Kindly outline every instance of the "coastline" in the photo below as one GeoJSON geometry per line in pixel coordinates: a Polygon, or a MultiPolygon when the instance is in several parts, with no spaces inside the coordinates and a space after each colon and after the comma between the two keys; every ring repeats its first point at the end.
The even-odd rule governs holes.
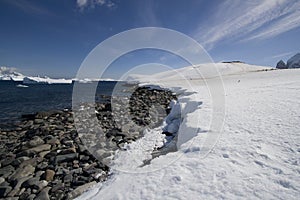
{"type": "MultiPolygon", "coordinates": [[[[121,151],[125,143],[130,143],[142,137],[143,130],[134,130],[123,127],[119,127],[114,124],[109,103],[99,103],[96,107],[98,118],[105,134],[102,139],[98,138],[98,145],[105,141],[105,147],[95,146],[96,150],[101,150],[101,155],[96,154],[91,149],[87,150],[86,145],[78,135],[74,125],[72,110],[42,112],[29,115],[24,115],[25,119],[13,128],[4,130],[2,129],[0,134],[1,140],[1,147],[0,174],[1,178],[0,188],[2,197],[17,197],[20,199],[31,199],[38,198],[49,199],[53,198],[58,199],[72,199],[81,194],[90,187],[98,182],[105,181],[109,176],[109,169],[107,159],[110,159],[119,148],[121,151]]],[[[149,106],[154,103],[161,103],[163,107],[167,108],[171,99],[176,97],[168,91],[141,87],[131,101],[133,109],[131,113],[136,116],[133,120],[137,125],[149,127],[151,119],[147,113],[147,109],[138,104],[138,97],[141,95],[145,97],[142,101],[149,106]]],[[[163,120],[163,116],[152,125],[155,126],[163,120]]]]}

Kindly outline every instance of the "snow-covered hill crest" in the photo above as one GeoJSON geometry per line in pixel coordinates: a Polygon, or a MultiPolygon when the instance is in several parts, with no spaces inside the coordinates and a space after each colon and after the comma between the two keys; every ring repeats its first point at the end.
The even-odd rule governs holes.
{"type": "Polygon", "coordinates": [[[300,180],[299,176],[300,166],[299,154],[300,145],[296,142],[300,140],[299,127],[300,106],[299,102],[300,94],[300,70],[295,69],[287,70],[270,70],[266,67],[227,63],[228,64],[217,64],[224,84],[226,102],[225,106],[226,112],[222,134],[214,148],[205,159],[201,157],[201,143],[214,131],[210,131],[211,108],[219,105],[218,101],[212,102],[203,76],[213,84],[216,74],[212,74],[208,66],[201,65],[203,77],[196,77],[197,67],[189,67],[150,76],[136,76],[141,81],[155,84],[159,83],[180,93],[179,102],[185,102],[188,109],[190,103],[199,102],[203,103],[184,113],[180,128],[183,134],[189,132],[189,128],[198,128],[197,134],[190,140],[183,143],[178,151],[157,157],[147,166],[134,165],[146,157],[151,144],[156,144],[163,127],[148,131],[142,139],[130,144],[128,149],[117,154],[111,177],[107,182],[101,183],[88,192],[82,195],[79,199],[298,199],[300,195],[300,180]],[[188,85],[184,79],[180,78],[180,73],[186,75],[198,95],[188,90],[188,85]]]}

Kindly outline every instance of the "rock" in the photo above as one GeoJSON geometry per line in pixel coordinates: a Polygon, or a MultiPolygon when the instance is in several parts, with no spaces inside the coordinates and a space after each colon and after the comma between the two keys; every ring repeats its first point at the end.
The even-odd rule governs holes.
{"type": "Polygon", "coordinates": [[[52,187],[51,191],[52,193],[56,193],[59,189],[60,190],[64,188],[64,183],[60,182],[62,181],[61,180],[57,181],[57,183],[52,187]]]}
{"type": "Polygon", "coordinates": [[[50,200],[49,195],[48,193],[51,188],[49,187],[44,188],[36,197],[35,200],[50,200]]]}
{"type": "Polygon", "coordinates": [[[44,158],[44,156],[51,152],[52,151],[43,151],[39,153],[39,157],[44,158]]]}
{"type": "Polygon", "coordinates": [[[42,119],[35,119],[34,122],[36,124],[41,124],[45,121],[42,119]]]}
{"type": "Polygon", "coordinates": [[[28,176],[33,175],[33,174],[35,170],[35,168],[31,165],[27,165],[22,168],[18,168],[15,172],[9,179],[10,180],[14,181],[18,179],[19,178],[28,176]]]}
{"type": "Polygon", "coordinates": [[[58,155],[57,155],[55,159],[55,163],[70,162],[77,158],[78,157],[78,153],[70,153],[72,154],[58,155]]]}
{"type": "Polygon", "coordinates": [[[12,197],[18,194],[20,191],[22,184],[28,180],[28,179],[32,178],[32,176],[28,176],[26,177],[22,177],[16,180],[17,184],[15,185],[13,190],[7,195],[11,197],[12,197]]]}
{"type": "Polygon", "coordinates": [[[39,153],[43,151],[47,151],[51,149],[51,145],[49,144],[44,144],[40,145],[36,147],[31,148],[23,151],[17,154],[17,157],[25,156],[29,156],[29,157],[33,156],[37,153],[39,153]]]}
{"type": "Polygon", "coordinates": [[[38,185],[39,181],[40,181],[40,177],[33,177],[29,179],[22,184],[22,187],[26,187],[26,188],[34,186],[34,185],[38,185]]]}
{"type": "Polygon", "coordinates": [[[0,198],[2,198],[6,197],[8,193],[12,190],[12,187],[10,186],[0,186],[0,198]]]}
{"type": "Polygon", "coordinates": [[[44,141],[38,136],[34,136],[27,144],[28,147],[34,147],[44,144],[44,141]]]}
{"type": "Polygon", "coordinates": [[[69,183],[73,181],[73,178],[72,174],[67,174],[64,178],[64,183],[69,183]]]}
{"type": "Polygon", "coordinates": [[[0,176],[4,178],[6,178],[10,176],[10,175],[14,173],[15,170],[13,166],[11,165],[7,165],[9,166],[6,166],[0,169],[0,176]]]}
{"type": "Polygon", "coordinates": [[[48,167],[48,163],[46,162],[42,162],[38,164],[36,168],[39,170],[44,170],[48,167]]]}
{"type": "Polygon", "coordinates": [[[75,147],[69,147],[71,148],[61,150],[59,153],[61,155],[67,154],[76,153],[76,151],[75,147]]]}
{"type": "Polygon", "coordinates": [[[34,158],[23,161],[19,166],[19,169],[21,167],[22,168],[27,165],[30,165],[34,167],[38,164],[36,163],[40,163],[42,160],[42,158],[38,157],[34,157],[34,158]]]}
{"type": "Polygon", "coordinates": [[[33,185],[33,188],[39,191],[44,188],[48,185],[48,182],[46,180],[42,180],[37,183],[38,184],[33,185]]]}
{"type": "Polygon", "coordinates": [[[96,181],[94,181],[89,183],[88,183],[84,185],[82,185],[78,187],[74,190],[69,193],[68,192],[67,199],[73,199],[80,195],[81,194],[86,191],[93,186],[96,185],[96,181]]]}
{"type": "Polygon", "coordinates": [[[17,167],[18,166],[25,161],[30,159],[30,158],[26,156],[21,156],[23,157],[19,157],[12,162],[12,165],[17,167]]]}
{"type": "Polygon", "coordinates": [[[286,69],[289,67],[284,63],[285,62],[281,60],[277,63],[276,68],[279,69],[286,69]]]}
{"type": "Polygon", "coordinates": [[[15,160],[15,155],[14,157],[10,156],[11,157],[7,157],[3,160],[1,160],[1,165],[0,166],[3,167],[9,165],[15,160]]]}
{"type": "Polygon", "coordinates": [[[0,178],[0,184],[2,184],[5,180],[5,178],[1,177],[0,178]]]}
{"type": "Polygon", "coordinates": [[[31,194],[26,198],[29,200],[34,200],[36,196],[35,194],[31,194]]]}
{"type": "Polygon", "coordinates": [[[4,199],[6,200],[19,200],[19,197],[8,197],[6,198],[4,199]]]}
{"type": "Polygon", "coordinates": [[[47,169],[44,174],[44,179],[47,181],[52,181],[54,177],[55,173],[53,170],[47,169]]]}

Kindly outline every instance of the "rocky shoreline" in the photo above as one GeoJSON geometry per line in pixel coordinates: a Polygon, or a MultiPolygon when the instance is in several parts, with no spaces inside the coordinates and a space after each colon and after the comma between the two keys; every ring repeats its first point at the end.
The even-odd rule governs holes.
{"type": "MultiPolygon", "coordinates": [[[[105,181],[109,176],[109,162],[117,150],[123,150],[124,145],[142,137],[144,128],[151,128],[161,124],[165,115],[163,114],[169,112],[169,104],[172,99],[176,99],[176,95],[169,91],[149,88],[145,87],[137,87],[130,97],[117,97],[111,102],[114,102],[114,109],[110,102],[104,103],[98,103],[94,106],[90,106],[85,105],[83,109],[94,109],[96,115],[102,130],[101,135],[93,135],[86,140],[85,135],[80,135],[78,129],[75,125],[72,111],[68,109],[61,111],[57,111],[41,112],[23,116],[23,120],[12,128],[8,128],[0,129],[0,199],[7,199],[72,199],[78,196],[90,187],[98,182],[105,181]],[[125,111],[122,103],[127,99],[130,106],[125,111]],[[159,109],[152,109],[159,106],[163,113],[156,112],[159,109]],[[118,116],[114,115],[113,109],[117,110],[118,116]],[[94,143],[86,143],[93,140],[94,143]],[[130,116],[125,113],[129,111],[130,116]]],[[[91,116],[80,116],[87,120],[91,116]]]]}

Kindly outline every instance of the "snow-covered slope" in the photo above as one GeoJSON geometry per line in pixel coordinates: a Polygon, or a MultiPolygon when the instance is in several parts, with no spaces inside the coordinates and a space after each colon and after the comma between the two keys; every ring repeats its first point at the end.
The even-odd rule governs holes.
{"type": "Polygon", "coordinates": [[[138,75],[131,75],[130,79],[144,81],[153,81],[157,80],[170,81],[176,81],[184,79],[193,80],[198,80],[203,78],[210,79],[216,77],[220,75],[215,71],[215,65],[221,75],[230,75],[241,74],[249,72],[253,72],[266,69],[270,69],[270,67],[252,65],[241,63],[210,63],[208,64],[201,64],[197,66],[191,66],[179,69],[176,69],[148,76],[138,75]]]}
{"type": "MultiPolygon", "coordinates": [[[[220,70],[224,84],[225,92],[225,106],[226,114],[222,133],[215,147],[207,156],[203,158],[201,144],[209,134],[214,134],[213,130],[210,130],[211,108],[218,105],[218,101],[212,102],[206,86],[206,81],[196,76],[199,72],[191,66],[177,71],[190,77],[189,84],[184,80],[180,80],[178,73],[170,72],[153,76],[149,79],[140,76],[140,80],[148,81],[154,79],[160,79],[161,84],[181,93],[179,101],[182,105],[182,121],[179,131],[182,135],[193,129],[197,130],[196,136],[181,145],[178,151],[157,157],[148,165],[140,167],[143,160],[149,158],[151,151],[155,145],[161,144],[163,137],[161,133],[163,127],[147,131],[145,137],[129,145],[126,151],[119,152],[115,158],[111,177],[107,182],[101,183],[88,192],[82,195],[79,199],[299,199],[300,193],[300,122],[300,70],[295,69],[287,70],[270,70],[266,71],[264,67],[228,63],[216,65],[220,70]],[[188,91],[192,83],[194,91],[188,91]]],[[[203,67],[201,71],[210,83],[214,82],[216,74],[212,73],[207,65],[207,70],[203,70],[204,66],[198,66],[203,67]]]]}
{"type": "Polygon", "coordinates": [[[16,72],[16,70],[17,69],[3,66],[1,67],[0,68],[0,80],[8,80],[19,81],[23,81],[24,75],[23,75],[20,73],[16,72]]]}

